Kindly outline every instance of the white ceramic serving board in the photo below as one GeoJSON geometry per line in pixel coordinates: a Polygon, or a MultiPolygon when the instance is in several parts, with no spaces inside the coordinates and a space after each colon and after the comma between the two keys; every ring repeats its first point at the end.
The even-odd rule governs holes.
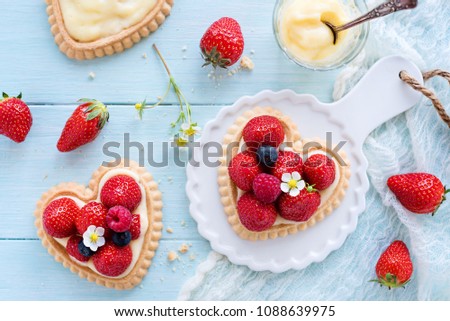
{"type": "Polygon", "coordinates": [[[291,269],[303,269],[313,262],[323,261],[332,251],[341,247],[348,235],[356,229],[358,216],[365,208],[365,194],[370,186],[366,172],[368,163],[362,151],[363,143],[372,130],[393,117],[405,111],[417,103],[421,96],[401,81],[398,72],[405,70],[417,79],[422,79],[421,73],[415,65],[399,56],[385,57],[376,63],[350,93],[337,102],[326,104],[319,101],[312,95],[300,95],[288,90],[277,92],[263,91],[252,97],[242,97],[233,105],[222,109],[214,120],[207,122],[200,141],[201,147],[196,149],[193,158],[200,162],[199,166],[188,165],[186,190],[190,201],[190,214],[197,221],[199,233],[208,240],[214,250],[226,256],[233,263],[246,266],[257,271],[267,270],[278,273],[291,269]],[[327,131],[332,133],[333,145],[346,140],[344,147],[350,161],[352,174],[346,195],[340,207],[334,210],[332,214],[311,228],[283,238],[261,241],[249,241],[239,238],[228,223],[220,199],[217,182],[217,167],[208,167],[201,161],[204,148],[208,142],[222,142],[227,130],[241,113],[257,106],[271,106],[286,114],[297,124],[300,134],[304,138],[319,137],[325,139],[327,131]]]}

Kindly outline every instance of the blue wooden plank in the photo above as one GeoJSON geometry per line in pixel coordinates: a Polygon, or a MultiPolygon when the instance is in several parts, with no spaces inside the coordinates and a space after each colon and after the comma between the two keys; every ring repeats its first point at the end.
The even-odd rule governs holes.
{"type": "MultiPolygon", "coordinates": [[[[73,152],[64,154],[57,151],[56,143],[66,120],[76,106],[31,106],[34,124],[26,141],[21,144],[17,144],[0,135],[0,185],[2,189],[0,197],[2,224],[0,224],[0,238],[37,238],[33,222],[33,214],[36,202],[47,189],[60,183],[73,181],[82,184],[87,184],[93,171],[104,161],[113,160],[103,154],[103,145],[111,141],[118,142],[122,145],[120,154],[123,155],[124,133],[129,133],[131,141],[139,142],[146,146],[149,142],[154,144],[154,162],[162,162],[162,142],[167,142],[172,138],[169,124],[177,118],[178,110],[176,106],[163,106],[146,112],[142,121],[137,118],[135,109],[131,106],[110,106],[110,122],[94,142],[73,152]]],[[[195,224],[189,214],[187,198],[185,194],[185,168],[177,166],[173,160],[173,148],[168,158],[171,166],[155,167],[148,164],[149,157],[145,156],[145,165],[159,183],[163,194],[164,210],[164,225],[174,230],[173,234],[163,234],[167,238],[190,239],[201,239],[196,230],[195,224]]],[[[194,106],[193,117],[202,126],[208,119],[213,118],[219,109],[206,106],[194,106]]],[[[137,160],[139,152],[137,148],[130,148],[131,159],[137,160]]],[[[145,147],[144,152],[148,154],[149,149],[145,147]]]]}
{"type": "MultiPolygon", "coordinates": [[[[216,1],[209,3],[200,0],[188,1],[176,1],[172,14],[157,32],[134,47],[121,54],[91,61],[78,61],[70,60],[60,53],[49,30],[44,1],[15,0],[13,4],[6,0],[0,0],[0,28],[2,39],[2,50],[0,50],[0,89],[12,93],[22,90],[28,101],[40,103],[67,103],[76,101],[80,95],[97,98],[103,101],[129,103],[142,99],[146,96],[152,101],[165,91],[167,80],[164,69],[151,48],[152,43],[157,43],[168,61],[176,78],[191,103],[206,104],[230,104],[242,95],[253,94],[264,89],[278,90],[288,88],[304,93],[314,94],[324,101],[331,100],[332,84],[337,72],[316,72],[308,71],[290,62],[279,50],[272,32],[272,14],[274,1],[249,0],[245,1],[216,1]],[[199,39],[211,22],[223,16],[232,16],[240,22],[246,42],[245,54],[249,55],[254,51],[253,59],[256,66],[253,72],[242,72],[230,78],[223,72],[224,78],[220,80],[208,79],[209,68],[201,68],[202,63],[198,47],[199,39]],[[90,80],[88,75],[91,71],[96,74],[95,80],[90,80]],[[148,59],[141,58],[143,53],[148,53],[148,59]]],[[[173,95],[169,101],[174,102],[173,95]]]]}
{"type": "Polygon", "coordinates": [[[195,266],[204,259],[209,251],[209,246],[203,241],[192,241],[190,250],[186,253],[179,255],[179,259],[172,262],[167,261],[167,251],[177,251],[184,241],[168,240],[162,241],[148,274],[139,286],[133,289],[125,291],[119,291],[102,287],[83,279],[72,273],[54,260],[41,245],[38,240],[8,241],[0,241],[0,252],[2,256],[0,291],[0,300],[85,300],[89,301],[102,300],[175,300],[180,289],[184,282],[195,274],[195,266]],[[191,255],[195,255],[195,259],[191,259],[191,255]]]}

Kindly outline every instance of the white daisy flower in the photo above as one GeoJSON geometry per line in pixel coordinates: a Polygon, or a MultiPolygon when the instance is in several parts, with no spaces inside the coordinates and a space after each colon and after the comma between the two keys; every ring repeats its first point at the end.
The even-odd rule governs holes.
{"type": "Polygon", "coordinates": [[[97,249],[105,244],[105,238],[103,237],[105,230],[103,227],[97,227],[94,225],[90,225],[87,229],[83,234],[83,244],[90,249],[95,252],[97,249]]]}
{"type": "Polygon", "coordinates": [[[189,136],[193,136],[197,134],[200,134],[201,130],[201,127],[197,126],[197,124],[195,123],[187,124],[189,123],[183,123],[181,126],[181,130],[183,134],[189,137],[189,136]]]}
{"type": "Polygon", "coordinates": [[[295,172],[289,173],[284,173],[281,178],[282,182],[280,188],[281,186],[281,190],[285,193],[289,193],[290,196],[295,197],[299,195],[301,190],[305,188],[306,184],[305,184],[304,180],[301,179],[301,175],[296,171],[295,172]]]}

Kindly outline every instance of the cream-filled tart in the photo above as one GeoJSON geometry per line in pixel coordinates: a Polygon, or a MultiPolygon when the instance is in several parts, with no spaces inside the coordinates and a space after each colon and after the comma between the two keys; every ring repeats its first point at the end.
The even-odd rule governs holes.
{"type": "Polygon", "coordinates": [[[46,0],[51,30],[60,49],[64,53],[70,58],[81,60],[94,58],[121,52],[126,49],[131,47],[142,39],[158,29],[170,13],[174,0],[50,0],[46,0]]]}
{"type": "Polygon", "coordinates": [[[291,119],[272,107],[257,107],[243,113],[228,130],[224,138],[223,147],[224,154],[218,172],[218,181],[221,200],[229,222],[235,232],[243,239],[258,240],[272,239],[289,235],[313,226],[330,214],[339,206],[349,182],[350,173],[350,165],[344,151],[327,146],[326,142],[320,139],[304,139],[291,119]]]}
{"type": "Polygon", "coordinates": [[[38,202],[35,214],[35,224],[43,245],[54,258],[79,276],[97,284],[116,289],[128,289],[137,286],[146,274],[158,247],[162,229],[162,198],[156,182],[148,171],[133,161],[128,164],[123,163],[113,167],[100,166],[93,174],[88,187],[73,183],[63,183],[52,188],[44,194],[38,202]]]}

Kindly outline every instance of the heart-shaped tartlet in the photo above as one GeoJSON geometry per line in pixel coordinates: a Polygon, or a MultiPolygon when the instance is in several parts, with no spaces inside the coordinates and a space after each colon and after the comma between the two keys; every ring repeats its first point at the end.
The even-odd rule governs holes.
{"type": "Polygon", "coordinates": [[[142,39],[158,29],[170,13],[174,0],[124,0],[120,1],[112,0],[46,0],[51,31],[60,50],[70,58],[81,60],[94,58],[121,52],[131,47],[142,39]]]}
{"type": "Polygon", "coordinates": [[[88,187],[74,183],[63,183],[52,188],[44,194],[38,202],[35,214],[36,219],[35,224],[43,245],[54,258],[82,278],[110,288],[121,289],[129,289],[138,285],[146,274],[157,249],[162,229],[162,198],[157,184],[153,179],[151,174],[134,162],[126,162],[114,167],[101,166],[93,174],[88,187]]]}
{"type": "Polygon", "coordinates": [[[229,222],[233,229],[241,238],[251,240],[266,240],[293,234],[312,226],[323,219],[339,206],[349,182],[350,172],[350,165],[345,152],[327,145],[322,139],[302,139],[296,126],[289,117],[270,107],[257,107],[242,114],[228,130],[223,143],[224,156],[218,171],[219,190],[223,206],[229,222]]]}

